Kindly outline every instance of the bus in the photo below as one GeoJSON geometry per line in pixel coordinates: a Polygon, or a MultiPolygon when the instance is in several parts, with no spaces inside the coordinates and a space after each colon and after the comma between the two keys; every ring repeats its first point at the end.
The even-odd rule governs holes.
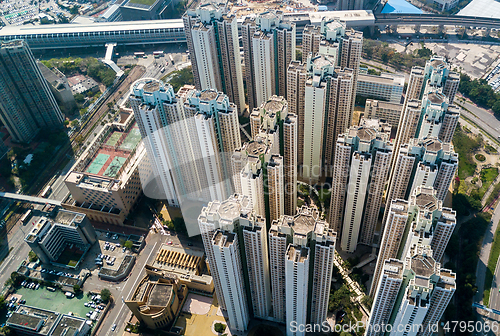
{"type": "Polygon", "coordinates": [[[26,224],[29,220],[32,214],[32,210],[30,208],[21,218],[20,220],[22,224],[26,224]]]}
{"type": "Polygon", "coordinates": [[[51,186],[49,185],[46,187],[45,187],[43,191],[40,195],[40,197],[45,198],[47,198],[50,193],[52,190],[51,186]]]}
{"type": "Polygon", "coordinates": [[[155,58],[163,57],[164,55],[164,51],[155,51],[154,50],[153,55],[155,58]]]}
{"type": "Polygon", "coordinates": [[[134,57],[137,58],[144,57],[145,55],[145,53],[143,52],[134,52],[134,57]]]}
{"type": "Polygon", "coordinates": [[[174,65],[174,60],[171,54],[169,54],[169,58],[172,65],[174,65]]]}

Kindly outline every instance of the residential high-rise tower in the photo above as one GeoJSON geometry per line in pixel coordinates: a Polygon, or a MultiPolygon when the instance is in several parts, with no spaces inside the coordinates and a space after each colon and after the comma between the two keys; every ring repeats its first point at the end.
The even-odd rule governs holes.
{"type": "Polygon", "coordinates": [[[242,113],[246,109],[245,101],[239,44],[237,20],[234,15],[228,13],[224,6],[212,2],[198,6],[195,10],[189,10],[184,14],[183,19],[187,43],[189,48],[196,89],[201,90],[209,89],[223,92],[229,97],[229,101],[237,106],[239,112],[242,113]]]}
{"type": "Polygon", "coordinates": [[[244,56],[246,85],[248,98],[248,102],[250,111],[259,106],[273,95],[277,95],[285,97],[287,94],[287,69],[290,62],[295,60],[296,36],[295,23],[285,19],[281,11],[269,11],[257,15],[256,17],[246,17],[242,24],[241,29],[244,56]]]}
{"type": "Polygon", "coordinates": [[[43,76],[27,43],[23,40],[13,40],[0,43],[0,119],[15,142],[28,143],[42,130],[48,132],[62,128],[64,119],[59,107],[46,81],[43,76]]]}
{"type": "Polygon", "coordinates": [[[383,191],[388,178],[392,149],[392,145],[389,141],[391,126],[385,123],[381,123],[377,120],[369,120],[363,119],[359,126],[353,126],[345,133],[339,136],[336,143],[335,162],[333,169],[333,180],[329,219],[330,225],[341,237],[340,241],[343,251],[354,252],[358,242],[370,245],[372,244],[378,217],[382,203],[383,191]]]}

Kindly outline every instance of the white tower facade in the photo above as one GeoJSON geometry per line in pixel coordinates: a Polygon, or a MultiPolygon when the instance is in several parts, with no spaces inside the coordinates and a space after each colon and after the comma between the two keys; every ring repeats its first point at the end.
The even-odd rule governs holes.
{"type": "Polygon", "coordinates": [[[224,290],[222,291],[226,305],[226,311],[228,315],[231,328],[240,331],[246,331],[250,318],[248,308],[248,304],[244,287],[244,281],[239,247],[237,235],[231,232],[216,230],[212,239],[212,247],[215,263],[220,271],[219,275],[220,283],[224,290]]]}

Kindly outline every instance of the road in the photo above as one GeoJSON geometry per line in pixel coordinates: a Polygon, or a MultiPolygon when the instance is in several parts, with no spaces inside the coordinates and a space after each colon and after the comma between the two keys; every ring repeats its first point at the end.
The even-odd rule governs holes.
{"type": "MultiPolygon", "coordinates": [[[[486,273],[486,269],[488,261],[490,254],[492,243],[494,235],[497,229],[498,223],[500,219],[500,207],[497,206],[492,217],[492,220],[486,231],[483,239],[482,246],[480,252],[480,256],[477,264],[476,273],[476,278],[477,292],[475,296],[475,302],[481,302],[483,297],[484,285],[486,273]]],[[[489,302],[492,302],[493,297],[491,297],[489,302]]]]}
{"type": "MultiPolygon", "coordinates": [[[[484,281],[486,273],[486,267],[487,265],[494,233],[495,233],[500,219],[500,206],[497,206],[492,217],[492,223],[488,228],[483,241],[483,245],[481,251],[480,259],[478,263],[476,275],[476,283],[478,290],[474,299],[475,302],[481,302],[484,289],[484,281]]],[[[497,263],[490,292],[489,308],[500,310],[500,295],[499,291],[500,287],[500,268],[498,263],[497,263]]],[[[480,309],[476,309],[479,318],[483,323],[487,322],[492,323],[500,323],[500,316],[484,311],[480,309]]],[[[475,335],[497,335],[493,332],[487,333],[475,333],[475,335]]]]}
{"type": "MultiPolygon", "coordinates": [[[[164,236],[157,234],[147,236],[146,245],[139,255],[134,268],[125,282],[117,283],[110,283],[107,287],[111,292],[114,299],[114,303],[112,308],[108,313],[97,334],[106,336],[123,331],[124,325],[130,314],[130,310],[126,306],[122,299],[127,299],[132,293],[136,286],[138,281],[144,277],[145,273],[142,266],[154,258],[161,244],[161,242],[165,240],[164,236]],[[111,329],[112,324],[118,324],[114,333],[111,329]]],[[[101,281],[95,276],[90,277],[84,285],[85,289],[91,289],[100,290],[104,287],[101,281]]]]}
{"type": "Polygon", "coordinates": [[[493,113],[486,110],[468,102],[464,103],[455,98],[455,102],[469,110],[469,111],[462,109],[461,113],[466,117],[475,123],[494,138],[498,141],[500,136],[500,122],[493,114],[493,113]]]}

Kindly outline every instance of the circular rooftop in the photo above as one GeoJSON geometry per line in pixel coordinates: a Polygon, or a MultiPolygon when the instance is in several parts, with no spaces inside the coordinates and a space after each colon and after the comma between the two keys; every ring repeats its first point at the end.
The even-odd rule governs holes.
{"type": "Polygon", "coordinates": [[[163,83],[163,82],[157,79],[153,78],[143,78],[134,82],[132,85],[133,90],[139,90],[141,89],[147,92],[151,93],[159,90],[163,83]]]}
{"type": "Polygon", "coordinates": [[[205,90],[200,92],[199,96],[200,100],[207,101],[213,100],[217,98],[218,94],[217,91],[209,89],[210,90],[205,90]]]}

